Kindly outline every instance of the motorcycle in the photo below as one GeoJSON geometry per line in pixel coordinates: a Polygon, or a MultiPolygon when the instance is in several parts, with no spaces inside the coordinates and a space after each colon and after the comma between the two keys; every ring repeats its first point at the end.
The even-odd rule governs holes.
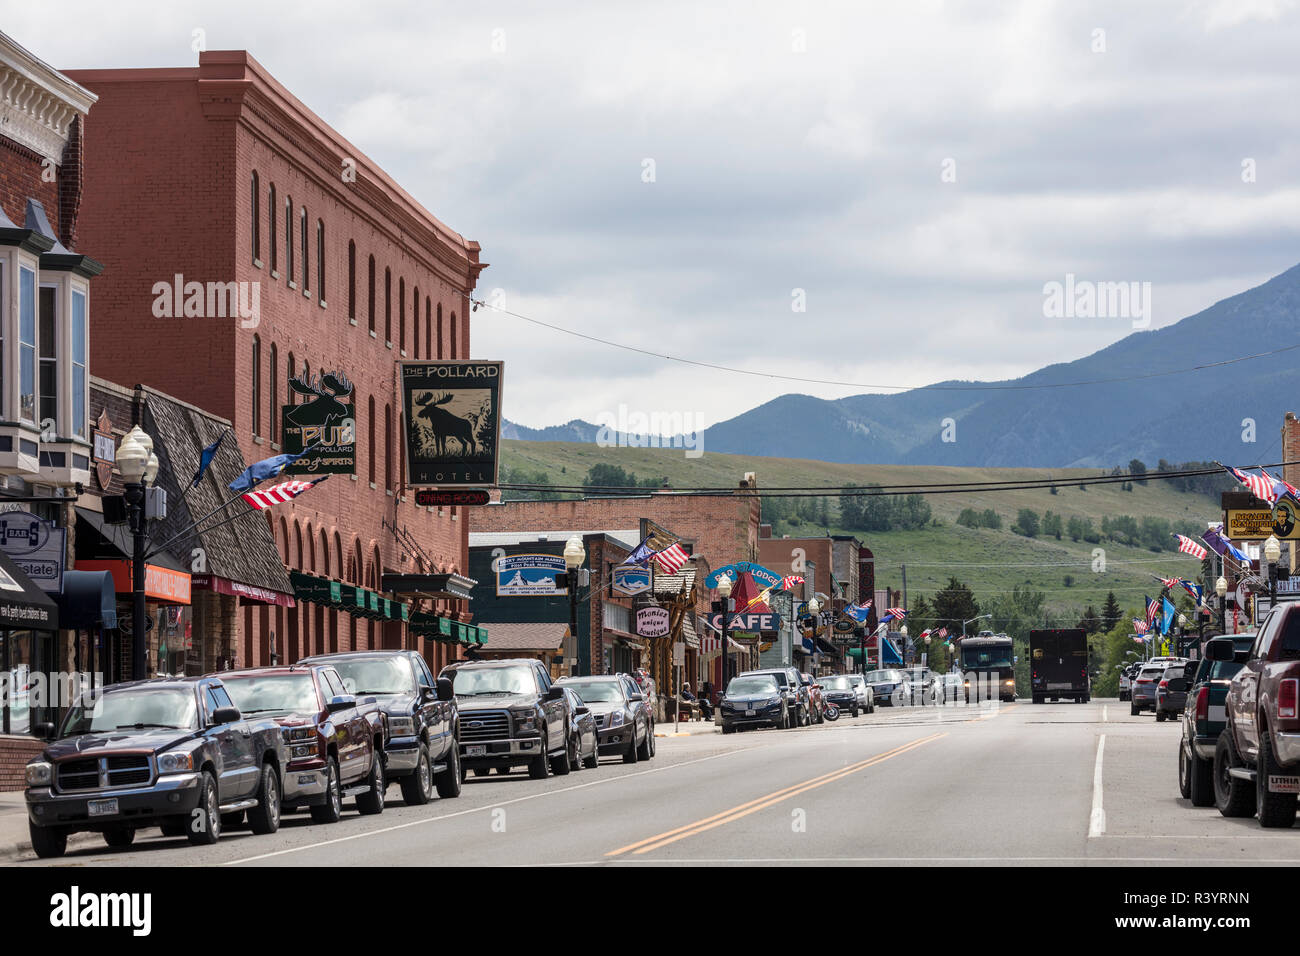
{"type": "Polygon", "coordinates": [[[837,720],[840,715],[840,709],[834,704],[826,701],[823,705],[822,713],[825,720],[833,722],[837,720]]]}

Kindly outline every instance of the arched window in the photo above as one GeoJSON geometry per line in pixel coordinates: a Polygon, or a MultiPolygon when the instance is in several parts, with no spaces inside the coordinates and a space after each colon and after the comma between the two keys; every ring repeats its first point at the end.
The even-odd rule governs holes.
{"type": "Polygon", "coordinates": [[[374,256],[370,255],[368,265],[368,318],[369,322],[368,327],[370,332],[374,333],[376,329],[376,309],[375,305],[376,287],[376,266],[374,256]]]}
{"type": "Polygon", "coordinates": [[[373,487],[376,480],[376,453],[375,430],[375,402],[372,394],[368,401],[368,480],[373,487]]]}
{"type": "Polygon", "coordinates": [[[347,314],[349,319],[356,320],[356,249],[354,241],[349,240],[348,251],[348,295],[347,314]]]}
{"type": "Polygon", "coordinates": [[[406,291],[405,282],[404,278],[399,278],[399,337],[398,341],[399,349],[405,351],[406,325],[406,301],[405,297],[406,291]]]}
{"type": "Polygon", "coordinates": [[[457,336],[458,326],[456,313],[452,312],[450,318],[450,359],[458,359],[457,336]]]}
{"type": "Polygon", "coordinates": [[[432,330],[431,307],[431,299],[426,296],[425,303],[425,332],[426,330],[425,343],[426,359],[432,358],[433,341],[432,330]]]}
{"type": "Polygon", "coordinates": [[[316,228],[317,276],[317,291],[318,299],[323,305],[326,301],[325,276],[325,241],[323,220],[318,219],[316,228]]]}
{"type": "Polygon", "coordinates": [[[291,558],[290,553],[290,544],[287,521],[283,516],[280,520],[280,538],[283,544],[283,561],[286,565],[290,565],[291,558]]]}
{"type": "Polygon", "coordinates": [[[315,537],[309,524],[306,533],[306,541],[308,560],[307,566],[304,570],[315,572],[316,568],[316,556],[315,537]]]}
{"type": "Polygon", "coordinates": [[[300,209],[299,217],[302,271],[303,277],[302,285],[305,296],[310,287],[310,264],[308,228],[308,218],[305,206],[300,209]]]}
{"type": "Polygon", "coordinates": [[[293,283],[295,279],[294,238],[293,203],[291,196],[286,196],[284,211],[285,243],[286,253],[286,277],[288,282],[293,283]]]}
{"type": "Polygon", "coordinates": [[[295,361],[293,353],[289,352],[287,367],[286,390],[286,400],[285,404],[290,405],[296,404],[295,395],[291,384],[295,374],[295,361]]]}
{"type": "Polygon", "coordinates": [[[331,567],[328,536],[326,531],[321,528],[320,538],[321,572],[323,576],[327,578],[331,576],[331,567]]]}
{"type": "Polygon", "coordinates": [[[278,418],[276,405],[278,390],[278,348],[273,342],[270,347],[269,364],[269,374],[270,378],[268,394],[269,398],[269,429],[271,441],[275,442],[279,439],[278,418]]]}
{"type": "Polygon", "coordinates": [[[437,359],[444,359],[444,349],[443,318],[441,303],[437,307],[437,359]]]}
{"type": "Polygon", "coordinates": [[[413,341],[412,356],[419,359],[420,343],[420,296],[418,286],[413,289],[412,316],[412,323],[413,341]]]}
{"type": "Polygon", "coordinates": [[[392,316],[391,301],[392,297],[391,274],[391,269],[386,266],[385,273],[385,342],[391,345],[392,339],[392,316]]]}
{"type": "Polygon", "coordinates": [[[255,262],[260,265],[260,214],[260,182],[257,172],[253,171],[251,181],[251,246],[252,256],[255,262]]]}
{"type": "Polygon", "coordinates": [[[385,405],[385,414],[384,450],[385,466],[385,488],[391,491],[394,487],[393,479],[392,436],[392,405],[385,405]]]}
{"type": "Polygon", "coordinates": [[[254,436],[260,436],[262,432],[261,427],[261,404],[262,400],[261,385],[261,362],[260,337],[254,334],[252,349],[252,428],[254,436]]]}
{"type": "Polygon", "coordinates": [[[294,566],[299,570],[306,570],[303,560],[303,546],[301,530],[299,523],[295,520],[294,527],[294,533],[296,548],[295,552],[296,558],[296,563],[294,566]]]}
{"type": "Polygon", "coordinates": [[[278,207],[276,201],[276,191],[273,183],[269,186],[268,201],[268,233],[270,241],[270,268],[273,274],[278,271],[278,238],[276,218],[278,207]]]}

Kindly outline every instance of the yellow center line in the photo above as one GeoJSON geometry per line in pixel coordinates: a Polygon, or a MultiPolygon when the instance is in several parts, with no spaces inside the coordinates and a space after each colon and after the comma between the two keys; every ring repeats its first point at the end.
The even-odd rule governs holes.
{"type": "Polygon", "coordinates": [[[736,820],[802,793],[835,781],[940,738],[947,733],[935,733],[862,761],[760,797],[701,820],[673,829],[606,853],[607,858],[633,851],[638,855],[736,820]]]}

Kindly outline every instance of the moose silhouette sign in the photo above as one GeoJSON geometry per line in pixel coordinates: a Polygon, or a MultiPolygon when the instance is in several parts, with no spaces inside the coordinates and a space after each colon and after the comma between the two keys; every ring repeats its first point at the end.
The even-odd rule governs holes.
{"type": "Polygon", "coordinates": [[[312,379],[301,376],[290,380],[288,384],[293,392],[306,398],[303,403],[282,406],[282,430],[285,453],[294,454],[307,449],[308,453],[285,468],[285,474],[353,474],[355,470],[355,419],[351,401],[353,386],[344,374],[337,372],[319,373],[312,379]]]}
{"type": "Polygon", "coordinates": [[[408,486],[446,488],[495,485],[497,480],[502,362],[450,361],[401,363],[403,410],[408,486]]]}

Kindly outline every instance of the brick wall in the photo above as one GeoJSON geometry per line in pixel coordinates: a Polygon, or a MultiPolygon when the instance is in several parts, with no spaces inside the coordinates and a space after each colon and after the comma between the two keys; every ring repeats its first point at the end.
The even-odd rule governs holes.
{"type": "Polygon", "coordinates": [[[58,179],[46,181],[42,178],[43,160],[38,153],[4,136],[0,136],[0,203],[9,219],[21,228],[24,224],[27,199],[34,198],[42,202],[56,232],[62,236],[61,225],[58,221],[60,212],[58,179]]]}
{"type": "Polygon", "coordinates": [[[25,774],[24,769],[28,761],[43,750],[43,742],[36,738],[15,736],[0,737],[0,791],[8,791],[25,789],[25,774]]]}

